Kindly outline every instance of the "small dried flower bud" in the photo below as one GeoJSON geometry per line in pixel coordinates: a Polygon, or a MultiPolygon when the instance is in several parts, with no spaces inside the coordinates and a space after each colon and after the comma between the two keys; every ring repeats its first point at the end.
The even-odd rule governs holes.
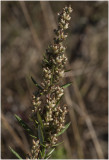
{"type": "Polygon", "coordinates": [[[33,113],[36,111],[32,110],[32,114],[33,113]]]}
{"type": "Polygon", "coordinates": [[[54,108],[54,111],[57,111],[57,108],[54,108]]]}
{"type": "Polygon", "coordinates": [[[58,127],[57,132],[60,132],[60,128],[59,129],[58,127]]]}
{"type": "Polygon", "coordinates": [[[36,104],[38,107],[41,103],[41,101],[38,101],[36,104]]]}
{"type": "Polygon", "coordinates": [[[53,49],[56,50],[58,49],[57,45],[55,45],[53,49]]]}
{"type": "Polygon", "coordinates": [[[64,10],[63,16],[64,20],[67,15],[65,11],[64,10]]]}
{"type": "Polygon", "coordinates": [[[50,144],[46,143],[46,147],[50,146],[48,145],[50,144]]]}
{"type": "Polygon", "coordinates": [[[54,120],[52,119],[54,118],[50,118],[50,121],[54,120]]]}
{"type": "Polygon", "coordinates": [[[33,143],[35,146],[36,143],[34,139],[33,138],[33,143]]]}
{"type": "Polygon", "coordinates": [[[51,106],[52,108],[55,107],[56,104],[52,104],[51,106]]]}
{"type": "Polygon", "coordinates": [[[59,23],[59,26],[62,30],[64,27],[62,23],[59,23]]]}
{"type": "Polygon", "coordinates": [[[33,148],[31,151],[32,155],[34,152],[33,148]]]}
{"type": "Polygon", "coordinates": [[[47,69],[43,68],[43,72],[47,73],[47,69]]]}
{"type": "Polygon", "coordinates": [[[57,118],[55,121],[56,125],[58,122],[57,118]]]}
{"type": "Polygon", "coordinates": [[[65,105],[64,108],[65,112],[67,108],[65,105]]]}
{"type": "Polygon", "coordinates": [[[39,101],[40,99],[40,97],[36,97],[38,98],[35,100],[39,101]]]}
{"type": "Polygon", "coordinates": [[[35,95],[32,95],[32,98],[35,99],[35,95]]]}
{"type": "Polygon", "coordinates": [[[54,137],[56,137],[56,134],[54,134],[54,137]]]}
{"type": "Polygon", "coordinates": [[[33,103],[34,107],[36,104],[34,100],[33,103]]]}
{"type": "Polygon", "coordinates": [[[63,112],[61,108],[59,108],[59,111],[62,113],[63,112]]]}
{"type": "Polygon", "coordinates": [[[68,21],[72,18],[69,16],[69,15],[65,15],[67,16],[63,18],[68,21]]]}
{"type": "Polygon", "coordinates": [[[68,29],[69,23],[66,23],[64,27],[65,30],[68,29]]]}
{"type": "Polygon", "coordinates": [[[60,71],[62,72],[59,72],[59,76],[62,77],[64,77],[64,71],[60,71]]]}
{"type": "Polygon", "coordinates": [[[60,48],[60,52],[64,52],[66,48],[62,46],[60,48]]]}
{"type": "Polygon", "coordinates": [[[62,117],[60,117],[60,121],[62,121],[62,117]]]}
{"type": "Polygon", "coordinates": [[[62,61],[62,59],[60,57],[56,57],[56,61],[59,63],[63,62],[62,61]]]}
{"type": "Polygon", "coordinates": [[[39,144],[39,140],[37,140],[37,144],[39,144]]]}
{"type": "Polygon", "coordinates": [[[49,105],[46,106],[49,110],[50,106],[49,105]]]}
{"type": "Polygon", "coordinates": [[[55,115],[58,116],[59,114],[59,112],[56,112],[55,115]]]}
{"type": "Polygon", "coordinates": [[[64,61],[67,61],[67,57],[66,58],[65,56],[64,61]]]}
{"type": "Polygon", "coordinates": [[[71,13],[73,10],[70,5],[68,8],[68,12],[71,13]]]}
{"type": "Polygon", "coordinates": [[[64,92],[63,88],[60,88],[60,92],[63,93],[64,92]]]}
{"type": "Polygon", "coordinates": [[[50,79],[51,79],[51,75],[49,74],[47,78],[50,79]]]}
{"type": "Polygon", "coordinates": [[[52,113],[52,111],[49,111],[50,116],[52,113]]]}
{"type": "Polygon", "coordinates": [[[66,23],[64,19],[61,19],[61,23],[64,24],[66,23]]]}
{"type": "Polygon", "coordinates": [[[34,146],[31,148],[35,149],[37,147],[34,146]]]}

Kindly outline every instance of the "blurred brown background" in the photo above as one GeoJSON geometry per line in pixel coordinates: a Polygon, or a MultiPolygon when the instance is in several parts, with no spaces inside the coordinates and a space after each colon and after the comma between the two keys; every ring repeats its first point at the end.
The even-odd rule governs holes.
{"type": "Polygon", "coordinates": [[[66,2],[68,1],[60,2],[9,2],[1,1],[1,35],[2,51],[1,58],[2,74],[1,72],[2,80],[2,94],[1,98],[2,102],[2,111],[1,116],[2,120],[1,137],[2,135],[1,147],[2,151],[1,155],[3,159],[15,159],[16,157],[10,152],[9,147],[10,146],[18,152],[22,157],[30,150],[31,138],[26,135],[24,130],[19,126],[14,117],[14,114],[18,114],[24,120],[29,124],[28,118],[31,111],[30,109],[31,103],[31,97],[34,90],[35,92],[35,87],[30,78],[31,74],[40,84],[41,80],[41,74],[42,70],[41,66],[42,58],[46,48],[53,38],[53,31],[56,27],[57,21],[57,13],[60,12],[65,5],[70,4],[74,10],[72,14],[72,18],[68,32],[69,35],[66,42],[67,50],[66,54],[69,61],[67,68],[73,70],[66,74],[65,81],[71,81],[74,83],[65,92],[65,102],[69,108],[69,113],[66,118],[67,122],[71,121],[71,125],[65,134],[59,139],[60,141],[64,140],[64,143],[58,147],[51,158],[58,158],[62,159],[67,158],[72,159],[76,158],[80,159],[108,158],[108,83],[108,34],[107,36],[108,28],[108,2],[99,1],[95,2],[89,2],[91,1],[83,2],[76,1],[66,2]]]}

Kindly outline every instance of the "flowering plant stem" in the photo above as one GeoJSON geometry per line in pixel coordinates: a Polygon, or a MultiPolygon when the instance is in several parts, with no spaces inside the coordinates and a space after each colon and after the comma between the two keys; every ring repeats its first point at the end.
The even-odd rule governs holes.
{"type": "Polygon", "coordinates": [[[65,66],[67,59],[64,54],[66,48],[63,44],[63,41],[67,38],[67,34],[64,32],[68,29],[70,18],[71,20],[70,14],[72,10],[71,6],[67,6],[63,9],[62,13],[58,13],[58,28],[54,30],[55,36],[53,44],[50,44],[46,50],[46,52],[43,59],[42,68],[43,72],[42,77],[43,75],[43,81],[41,84],[41,86],[32,78],[33,83],[35,84],[37,88],[37,92],[34,93],[32,97],[32,113],[31,117],[34,126],[33,131],[26,125],[21,120],[17,115],[16,118],[19,122],[29,133],[33,138],[32,141],[32,145],[31,154],[27,156],[27,159],[45,159],[49,158],[57,145],[58,136],[61,134],[69,127],[70,123],[64,126],[65,120],[65,116],[67,112],[67,108],[65,105],[63,106],[60,105],[60,101],[64,94],[64,88],[68,87],[71,83],[66,84],[61,86],[59,85],[60,81],[64,77],[65,67],[65,66]]]}

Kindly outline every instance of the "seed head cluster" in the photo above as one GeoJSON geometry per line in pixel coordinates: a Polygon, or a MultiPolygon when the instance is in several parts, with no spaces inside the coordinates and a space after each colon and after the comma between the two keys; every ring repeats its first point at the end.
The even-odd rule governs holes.
{"type": "MultiPolygon", "coordinates": [[[[70,18],[71,20],[70,14],[72,10],[71,6],[67,6],[63,9],[62,13],[58,13],[58,27],[55,31],[54,29],[55,37],[52,45],[51,43],[46,50],[45,57],[44,55],[42,68],[43,72],[43,82],[41,83],[42,87],[38,92],[40,94],[36,95],[34,94],[32,98],[32,103],[33,107],[32,110],[32,114],[34,114],[37,121],[38,121],[39,125],[40,123],[37,117],[37,111],[40,115],[42,120],[43,125],[42,130],[44,137],[43,145],[47,146],[46,147],[46,151],[57,143],[57,135],[64,127],[65,120],[65,116],[67,112],[67,108],[65,105],[61,106],[59,102],[61,98],[64,94],[64,89],[59,84],[59,80],[63,78],[64,76],[65,66],[67,59],[64,54],[66,48],[63,44],[63,42],[67,37],[66,28],[68,30],[70,18]]],[[[39,138],[39,140],[33,140],[33,145],[31,150],[31,154],[30,158],[33,159],[42,158],[39,151],[42,149],[42,145],[39,138]]]]}
{"type": "Polygon", "coordinates": [[[33,138],[33,145],[31,150],[32,154],[31,160],[32,159],[36,159],[38,156],[40,149],[39,140],[35,141],[33,138]]]}

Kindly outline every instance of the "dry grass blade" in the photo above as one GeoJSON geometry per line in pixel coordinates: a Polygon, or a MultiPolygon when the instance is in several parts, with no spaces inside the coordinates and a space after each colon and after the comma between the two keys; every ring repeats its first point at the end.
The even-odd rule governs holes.
{"type": "Polygon", "coordinates": [[[66,132],[64,132],[64,135],[63,133],[62,137],[64,141],[64,146],[67,152],[67,156],[68,158],[72,158],[72,150],[70,146],[68,137],[66,132]]]}
{"type": "MultiPolygon", "coordinates": [[[[75,139],[77,143],[77,149],[78,155],[80,159],[82,158],[83,159],[84,158],[84,154],[83,149],[82,142],[79,131],[76,119],[76,116],[74,110],[72,110],[74,109],[70,110],[69,114],[72,124],[71,122],[72,126],[72,127],[74,134],[75,139]]],[[[66,89],[65,94],[65,99],[68,106],[71,106],[72,104],[72,100],[71,102],[70,96],[68,90],[69,89],[66,89]]]]}
{"type": "Polygon", "coordinates": [[[79,69],[72,71],[67,72],[69,73],[65,73],[65,77],[72,77],[79,76],[83,74],[87,74],[91,72],[93,72],[93,71],[95,68],[95,66],[91,66],[93,67],[89,67],[84,70],[85,69],[79,69]]]}
{"type": "Polygon", "coordinates": [[[77,85],[75,79],[73,79],[73,87],[78,100],[79,105],[84,112],[85,114],[85,120],[87,125],[90,132],[91,137],[95,146],[95,148],[99,158],[102,159],[104,159],[104,157],[102,149],[98,139],[94,128],[91,120],[89,115],[88,114],[87,110],[81,95],[77,85]]]}
{"type": "MultiPolygon", "coordinates": [[[[39,39],[36,33],[36,31],[34,27],[30,16],[27,9],[24,1],[19,1],[20,4],[25,17],[31,31],[35,44],[39,51],[41,50],[41,44],[39,39]]],[[[40,54],[39,55],[40,57],[40,54]]]]}
{"type": "Polygon", "coordinates": [[[6,118],[2,112],[1,114],[1,118],[3,122],[4,126],[8,131],[11,135],[11,137],[12,135],[18,145],[20,146],[22,150],[26,153],[28,153],[27,147],[25,147],[24,143],[22,141],[17,135],[13,129],[8,122],[6,118]]]}
{"type": "Polygon", "coordinates": [[[56,28],[56,24],[52,10],[50,5],[49,2],[45,1],[47,2],[41,1],[40,2],[41,7],[43,14],[45,23],[46,23],[47,30],[49,35],[50,40],[51,38],[52,37],[54,28],[56,28]],[[50,23],[51,22],[53,23],[50,23]]]}

